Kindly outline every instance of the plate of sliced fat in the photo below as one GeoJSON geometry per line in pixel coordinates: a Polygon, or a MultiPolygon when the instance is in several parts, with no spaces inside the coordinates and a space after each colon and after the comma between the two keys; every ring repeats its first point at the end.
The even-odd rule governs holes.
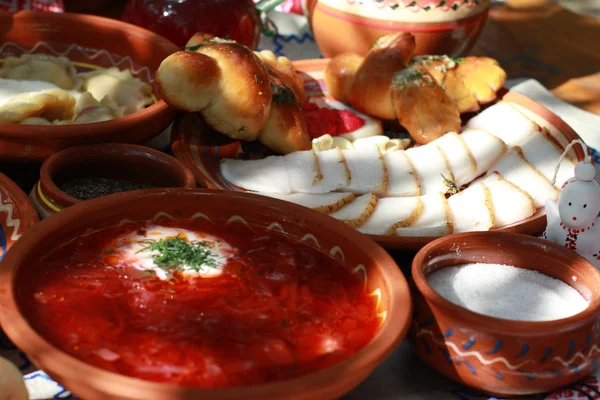
{"type": "MultiPolygon", "coordinates": [[[[579,137],[566,123],[541,105],[520,94],[504,90],[493,103],[465,119],[461,132],[450,132],[425,145],[383,152],[381,147],[373,142],[347,149],[312,150],[284,155],[272,154],[260,145],[233,140],[209,128],[197,114],[182,114],[173,125],[171,141],[174,155],[193,170],[199,185],[218,189],[253,192],[306,206],[350,225],[371,237],[386,248],[417,249],[439,236],[468,231],[505,230],[529,234],[539,233],[545,229],[544,203],[549,199],[556,201],[560,189],[566,180],[573,176],[575,163],[583,159],[583,151],[576,145],[561,162],[555,184],[551,183],[556,165],[567,144],[579,137]]],[[[309,98],[329,98],[323,78],[323,72],[328,59],[295,61],[295,66],[305,80],[305,89],[309,98]]]]}

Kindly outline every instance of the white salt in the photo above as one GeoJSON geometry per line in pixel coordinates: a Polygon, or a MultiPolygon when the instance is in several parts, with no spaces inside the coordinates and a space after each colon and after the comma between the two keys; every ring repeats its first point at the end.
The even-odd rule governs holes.
{"type": "Polygon", "coordinates": [[[439,294],[451,302],[477,313],[504,319],[527,321],[549,321],[568,317],[576,314],[586,309],[589,304],[575,289],[562,281],[531,270],[506,265],[475,263],[443,268],[434,272],[427,277],[428,284],[439,294]]]}

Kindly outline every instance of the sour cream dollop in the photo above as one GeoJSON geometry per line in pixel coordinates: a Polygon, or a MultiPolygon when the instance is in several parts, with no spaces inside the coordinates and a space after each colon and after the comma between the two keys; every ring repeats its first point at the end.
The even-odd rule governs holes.
{"type": "Polygon", "coordinates": [[[117,238],[114,247],[106,250],[110,257],[119,265],[128,265],[142,271],[153,271],[159,279],[164,280],[168,279],[171,272],[176,271],[187,277],[215,277],[221,275],[228,259],[235,254],[234,248],[220,238],[209,234],[178,228],[149,224],[145,228],[126,234],[117,238]],[[190,246],[198,252],[204,261],[199,265],[191,265],[184,263],[179,264],[175,267],[169,267],[160,263],[158,257],[165,256],[164,250],[155,249],[162,246],[152,246],[153,243],[164,243],[177,238],[180,245],[190,246]]]}

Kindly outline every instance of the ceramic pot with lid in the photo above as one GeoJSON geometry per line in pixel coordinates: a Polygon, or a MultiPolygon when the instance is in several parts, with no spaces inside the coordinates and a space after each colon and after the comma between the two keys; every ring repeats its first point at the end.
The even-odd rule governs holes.
{"type": "Polygon", "coordinates": [[[311,28],[318,46],[324,57],[333,57],[341,53],[350,52],[365,55],[376,39],[384,35],[402,31],[411,32],[416,38],[416,54],[446,54],[453,57],[464,56],[472,48],[479,36],[487,18],[491,0],[307,0],[307,10],[311,28]]]}

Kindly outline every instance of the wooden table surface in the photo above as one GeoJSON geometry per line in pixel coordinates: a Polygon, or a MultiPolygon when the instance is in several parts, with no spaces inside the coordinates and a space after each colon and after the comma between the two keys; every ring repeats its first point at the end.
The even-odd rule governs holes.
{"type": "Polygon", "coordinates": [[[535,8],[518,8],[507,5],[493,6],[486,26],[472,53],[476,55],[485,55],[497,59],[511,78],[531,77],[538,80],[560,98],[579,107],[600,115],[600,19],[576,14],[557,4],[543,4],[535,8]]]}
{"type": "MultiPolygon", "coordinates": [[[[545,0],[506,0],[505,4],[496,4],[492,6],[487,24],[479,40],[472,53],[476,55],[484,55],[496,58],[506,70],[510,78],[532,77],[538,80],[560,98],[581,108],[600,115],[600,19],[575,13],[558,4],[545,0]]],[[[95,10],[78,10],[114,18],[120,18],[123,12],[124,1],[103,2],[109,4],[95,10]]],[[[600,9],[600,0],[586,0],[592,3],[600,9]]]]}

